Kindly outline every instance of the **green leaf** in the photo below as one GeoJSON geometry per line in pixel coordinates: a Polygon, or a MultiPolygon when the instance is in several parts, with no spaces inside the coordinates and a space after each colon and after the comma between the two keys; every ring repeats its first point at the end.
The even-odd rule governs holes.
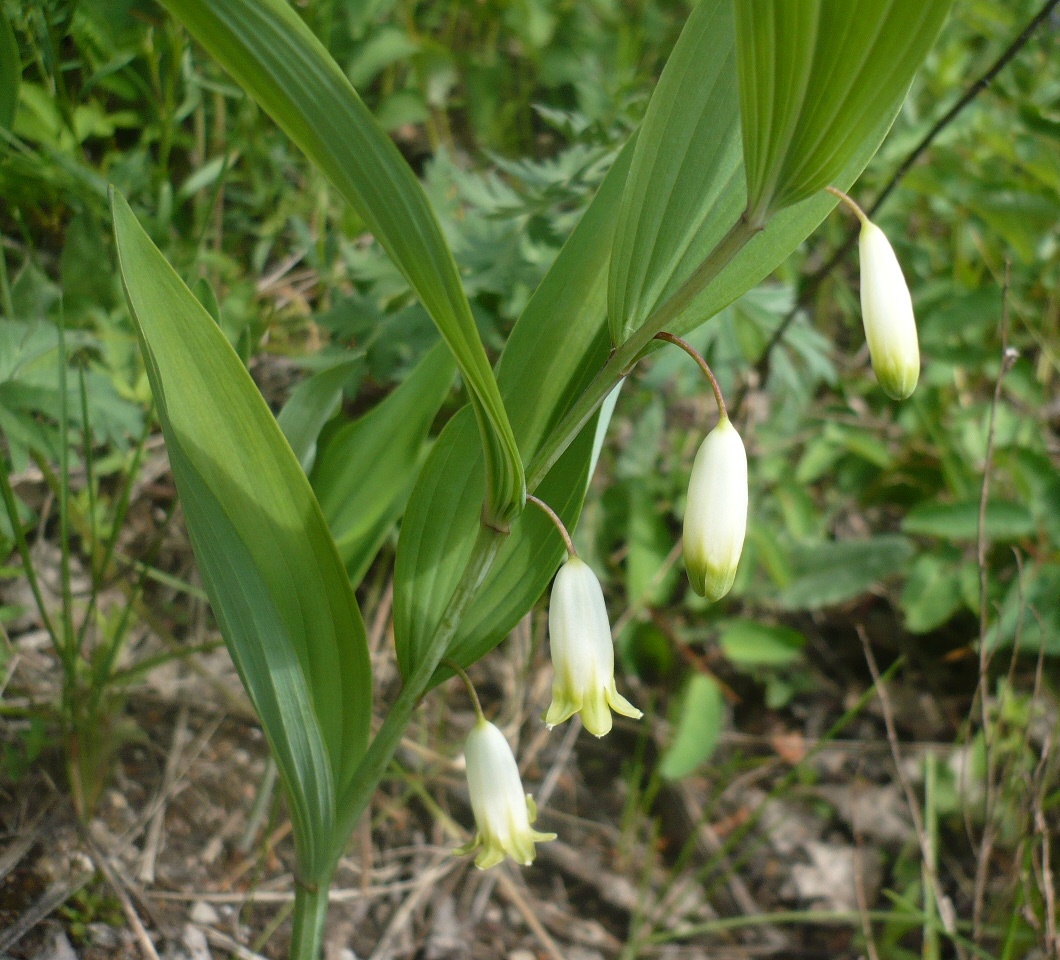
{"type": "MultiPolygon", "coordinates": [[[[363,416],[326,434],[310,479],[352,583],[359,584],[383,542],[405,506],[423,458],[423,447],[433,421],[452,384],[455,364],[443,343],[430,350],[398,388],[363,416]]],[[[477,441],[472,427],[471,442],[473,452],[477,441]]]]}
{"type": "Polygon", "coordinates": [[[946,561],[931,554],[924,554],[916,558],[908,574],[901,598],[901,604],[905,617],[905,628],[913,633],[927,633],[946,623],[963,605],[959,569],[952,560],[946,561]]]}
{"type": "MultiPolygon", "coordinates": [[[[961,541],[978,541],[979,499],[975,498],[952,504],[922,503],[913,508],[903,520],[902,529],[906,534],[929,536],[961,541]]],[[[1034,517],[1026,507],[1016,502],[996,500],[988,502],[984,519],[985,538],[995,541],[1010,541],[1033,535],[1036,528],[1034,517]]]]}
{"type": "Polygon", "coordinates": [[[278,423],[304,471],[308,474],[316,458],[318,436],[325,425],[335,414],[341,403],[344,385],[363,362],[359,355],[344,360],[307,378],[295,387],[277,418],[278,423]]]}
{"type": "Polygon", "coordinates": [[[858,597],[885,578],[898,573],[905,567],[913,553],[912,545],[903,537],[895,535],[880,535],[857,541],[831,541],[800,545],[793,554],[795,576],[777,597],[778,606],[787,609],[815,609],[844,602],[858,597]]]}
{"type": "Polygon", "coordinates": [[[1036,655],[1041,650],[1049,656],[1060,656],[1060,605],[1056,602],[1060,593],[1060,566],[1053,564],[1036,564],[1023,571],[1022,575],[1011,584],[1002,603],[998,618],[987,634],[987,646],[992,649],[1007,648],[1019,641],[1019,649],[1030,656],[1036,655]]]}
{"type": "Polygon", "coordinates": [[[422,301],[457,361],[475,411],[485,453],[489,517],[503,523],[521,511],[525,494],[522,464],[505,408],[461,283],[454,259],[419,181],[329,54],[297,14],[284,0],[164,0],[165,5],[275,120],[358,212],[422,301]]]}
{"type": "Polygon", "coordinates": [[[784,666],[797,661],[801,658],[806,639],[800,632],[783,626],[773,626],[747,620],[727,621],[722,627],[719,642],[726,657],[734,664],[749,666],[784,666]]]}
{"type": "Polygon", "coordinates": [[[763,222],[770,213],[798,203],[833,183],[877,126],[881,116],[895,113],[905,96],[912,78],[935,40],[952,0],[894,0],[884,3],[831,0],[734,0],[736,42],[742,128],[748,196],[747,212],[752,223],[763,222]]]}
{"type": "Polygon", "coordinates": [[[713,754],[724,723],[724,702],[717,682],[709,675],[697,672],[691,676],[680,698],[676,714],[675,728],[671,742],[660,760],[659,773],[668,780],[680,779],[690,774],[713,754]]]}
{"type": "Polygon", "coordinates": [[[613,343],[620,344],[646,320],[679,270],[692,242],[709,251],[722,238],[742,210],[739,130],[733,21],[730,3],[704,1],[695,6],[665,67],[642,124],[622,202],[609,276],[608,314],[613,343]]]}
{"type": "Polygon", "coordinates": [[[5,9],[0,5],[0,127],[8,130],[12,130],[18,104],[21,73],[21,59],[19,49],[5,9]]]}
{"type": "MultiPolygon", "coordinates": [[[[523,456],[530,459],[550,430],[605,362],[609,346],[606,325],[607,269],[621,191],[633,150],[629,144],[612,166],[597,195],[513,329],[498,367],[498,379],[523,456]]],[[[471,443],[470,412],[465,409],[448,424],[433,448],[414,489],[402,522],[395,572],[394,615],[398,661],[405,677],[421,662],[465,566],[480,525],[479,497],[484,483],[481,457],[471,443]]],[[[466,666],[497,644],[540,597],[565,554],[559,535],[540,511],[528,508],[515,523],[492,570],[447,654],[466,666]]],[[[596,423],[595,417],[552,469],[536,492],[573,528],[580,511],[593,452],[596,423]]],[[[449,674],[439,670],[435,683],[449,674]]]]}
{"type": "Polygon", "coordinates": [[[121,196],[113,194],[112,208],[122,281],[139,337],[196,559],[217,620],[274,753],[289,795],[301,868],[310,880],[330,863],[335,795],[346,786],[365,750],[371,713],[370,665],[362,620],[351,588],[308,481],[260,393],[224,335],[152,243],[121,196]]]}
{"type": "Polygon", "coordinates": [[[641,480],[630,480],[625,483],[629,499],[629,514],[626,540],[628,548],[625,571],[628,603],[640,606],[657,606],[665,603],[672,590],[678,574],[679,563],[663,569],[677,539],[667,525],[665,515],[660,512],[657,497],[650,485],[641,480]]]}

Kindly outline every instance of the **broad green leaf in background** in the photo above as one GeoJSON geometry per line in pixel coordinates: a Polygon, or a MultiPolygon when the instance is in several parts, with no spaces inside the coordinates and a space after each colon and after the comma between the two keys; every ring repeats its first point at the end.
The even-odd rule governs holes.
{"type": "Polygon", "coordinates": [[[625,564],[626,596],[631,605],[655,607],[664,604],[671,593],[678,574],[680,563],[665,567],[665,562],[677,539],[667,524],[665,514],[660,511],[657,495],[649,484],[640,479],[630,479],[623,484],[628,493],[627,555],[625,564]]]}
{"type": "Polygon", "coordinates": [[[623,196],[609,276],[608,313],[613,343],[620,344],[645,321],[674,275],[693,240],[709,251],[724,235],[742,211],[738,102],[732,10],[729,0],[702,0],[692,11],[663,72],[644,118],[623,196]]]}
{"type": "MultiPolygon", "coordinates": [[[[920,503],[911,510],[902,521],[902,531],[908,534],[929,536],[961,541],[974,541],[978,540],[979,514],[979,498],[950,504],[920,503]]],[[[995,500],[988,502],[985,514],[984,532],[987,539],[994,541],[1009,541],[1032,535],[1036,528],[1035,520],[1029,509],[1018,502],[995,500]]]]}
{"type": "Polygon", "coordinates": [[[717,683],[711,675],[695,672],[689,679],[678,700],[672,739],[659,763],[659,772],[664,778],[672,780],[687,776],[710,757],[716,748],[724,721],[724,701],[717,683]]]}
{"type": "MultiPolygon", "coordinates": [[[[431,349],[398,388],[363,416],[322,435],[320,452],[310,479],[352,583],[358,585],[405,505],[423,458],[422,450],[433,421],[453,382],[454,364],[444,343],[431,349]]],[[[477,442],[472,423],[470,443],[473,456],[477,442]]]]}
{"type": "Polygon", "coordinates": [[[277,421],[302,468],[308,475],[316,459],[318,437],[325,424],[335,415],[341,403],[344,385],[363,362],[360,356],[352,356],[305,379],[293,389],[287,401],[277,417],[277,421]]]}
{"type": "Polygon", "coordinates": [[[19,50],[5,9],[0,5],[0,127],[8,130],[12,129],[18,102],[21,72],[21,60],[19,50]]]}
{"type": "Polygon", "coordinates": [[[916,557],[908,572],[901,597],[905,628],[913,633],[926,633],[944,624],[964,606],[961,583],[960,556],[941,558],[929,552],[916,557]]]}
{"type": "Polygon", "coordinates": [[[826,0],[734,0],[741,115],[748,196],[747,213],[752,223],[763,223],[769,214],[807,198],[833,183],[877,126],[881,116],[894,113],[904,98],[914,74],[935,41],[952,0],[891,0],[887,3],[826,0]]]}
{"type": "Polygon", "coordinates": [[[502,524],[520,512],[525,494],[522,466],[511,426],[450,251],[419,181],[321,43],[285,0],[164,0],[166,6],[271,116],[356,209],[422,301],[455,357],[475,410],[485,452],[487,513],[502,524]]]}
{"type": "Polygon", "coordinates": [[[806,639],[803,634],[789,627],[768,625],[748,620],[732,620],[722,625],[719,643],[727,659],[736,664],[746,666],[781,666],[793,663],[801,658],[806,639]]]}
{"type": "Polygon", "coordinates": [[[913,554],[912,544],[902,536],[888,534],[855,541],[825,541],[820,543],[799,545],[791,560],[796,574],[775,599],[782,609],[815,609],[844,602],[859,596],[883,579],[901,572],[913,554]]]}
{"type": "MultiPolygon", "coordinates": [[[[590,206],[513,329],[498,367],[498,379],[522,454],[528,459],[607,358],[606,307],[607,268],[619,199],[633,150],[630,143],[618,157],[590,206]]],[[[483,465],[472,444],[467,412],[455,416],[438,439],[418,480],[402,522],[395,573],[394,612],[398,660],[406,677],[425,652],[465,566],[480,523],[477,497],[482,488],[483,465]]],[[[565,554],[558,533],[539,510],[527,509],[517,520],[491,572],[468,613],[449,653],[465,666],[484,654],[503,638],[541,595],[565,554]]],[[[595,419],[552,469],[536,492],[573,528],[580,511],[594,445],[595,419]]],[[[448,674],[439,670],[436,682],[448,674]]]]}
{"type": "Polygon", "coordinates": [[[365,632],[355,597],[309,483],[260,393],[224,335],[141,228],[123,197],[114,193],[112,207],[122,281],[139,336],[191,542],[214,613],[274,753],[288,792],[302,872],[308,881],[329,870],[336,794],[347,785],[366,747],[371,710],[371,679],[365,632]]]}

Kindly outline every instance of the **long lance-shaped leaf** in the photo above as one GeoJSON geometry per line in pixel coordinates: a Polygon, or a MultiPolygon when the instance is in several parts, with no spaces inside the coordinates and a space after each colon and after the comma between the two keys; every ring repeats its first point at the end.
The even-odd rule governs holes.
{"type": "Polygon", "coordinates": [[[485,452],[487,509],[490,520],[503,524],[520,512],[525,493],[522,465],[506,411],[451,254],[424,192],[413,172],[320,42],[285,0],[162,0],[195,37],[267,111],[359,213],[424,304],[456,359],[475,411],[485,452]]]}
{"type": "MultiPolygon", "coordinates": [[[[617,159],[597,195],[513,329],[498,367],[498,378],[523,455],[529,457],[606,360],[609,343],[606,328],[607,269],[621,191],[633,151],[631,142],[617,159]]],[[[473,446],[469,412],[465,411],[450,422],[437,441],[416,484],[402,523],[395,575],[395,633],[399,663],[406,677],[420,660],[440,620],[468,558],[480,522],[475,505],[483,485],[483,465],[473,446]]],[[[499,642],[542,594],[564,554],[562,540],[545,516],[530,508],[521,514],[449,651],[461,664],[471,663],[499,642]]],[[[549,473],[536,493],[552,505],[568,525],[574,527],[583,502],[593,450],[594,429],[591,422],[549,473]]],[[[448,674],[443,670],[436,675],[436,682],[448,674]]]]}
{"type": "Polygon", "coordinates": [[[881,115],[892,111],[904,98],[914,74],[930,49],[948,12],[952,0],[889,0],[885,2],[852,2],[848,0],[734,0],[742,127],[748,186],[748,216],[753,223],[764,222],[768,214],[808,198],[833,182],[877,125],[881,115]]]}
{"type": "MultiPolygon", "coordinates": [[[[425,355],[405,381],[379,404],[359,419],[342,425],[322,438],[321,449],[310,479],[353,585],[358,584],[405,506],[423,459],[423,447],[432,423],[453,382],[454,364],[444,345],[440,343],[425,355]]],[[[472,423],[472,457],[477,454],[477,437],[472,423]]]]}
{"type": "Polygon", "coordinates": [[[665,67],[645,115],[623,196],[609,276],[608,311],[612,340],[617,346],[644,323],[678,273],[683,259],[692,243],[709,250],[721,239],[742,211],[739,125],[734,33],[730,0],[702,0],[691,14],[665,67]]]}
{"type": "Polygon", "coordinates": [[[279,765],[292,809],[301,868],[307,881],[322,875],[331,863],[335,794],[346,786],[366,747],[371,707],[370,666],[364,628],[353,592],[307,479],[261,395],[226,338],[151,241],[122,197],[114,194],[112,208],[122,281],[138,333],[196,559],[217,620],[279,765]]]}

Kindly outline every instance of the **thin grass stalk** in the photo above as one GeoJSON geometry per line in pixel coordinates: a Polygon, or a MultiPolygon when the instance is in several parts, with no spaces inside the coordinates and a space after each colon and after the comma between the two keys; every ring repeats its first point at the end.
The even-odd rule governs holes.
{"type": "Polygon", "coordinates": [[[18,512],[6,465],[4,462],[0,467],[0,491],[13,533],[25,576],[30,586],[39,615],[57,656],[61,656],[62,652],[60,640],[47,610],[31,558],[29,548],[18,512]]]}
{"type": "Polygon", "coordinates": [[[92,619],[101,585],[100,583],[102,571],[96,567],[97,541],[95,482],[94,471],[94,459],[88,409],[87,391],[83,366],[79,368],[79,387],[82,424],[82,435],[83,457],[85,463],[88,506],[88,516],[87,533],[89,565],[92,588],[89,602],[76,636],[76,646],[78,657],[82,652],[89,625],[92,619]]]}

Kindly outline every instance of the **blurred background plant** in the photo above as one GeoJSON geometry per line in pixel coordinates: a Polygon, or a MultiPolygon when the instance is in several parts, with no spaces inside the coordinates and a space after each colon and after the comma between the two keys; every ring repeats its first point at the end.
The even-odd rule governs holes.
{"type": "MultiPolygon", "coordinates": [[[[1022,956],[1057,930],[1049,860],[1058,807],[1056,658],[1060,655],[1060,159],[1060,25],[1052,11],[989,86],[938,135],[874,217],[895,244],[916,302],[925,369],[916,395],[896,406],[871,381],[860,327],[854,255],[828,266],[852,226],[838,211],[774,277],[688,337],[718,373],[754,462],[748,542],[732,597],[709,608],[688,590],[676,548],[692,456],[715,414],[700,374],[680,351],[659,351],[623,391],[576,542],[606,583],[622,662],[658,715],[627,768],[627,838],[667,838],[666,797],[697,789],[697,822],[710,821],[734,776],[763,777],[770,797],[835,818],[811,759],[846,728],[883,738],[858,627],[881,662],[909,757],[930,850],[912,836],[889,855],[874,918],[879,957],[941,956],[939,942],[975,941],[992,956],[1022,956]],[[925,871],[931,852],[953,841],[964,852],[925,871]],[[948,929],[947,901],[975,927],[948,929]]],[[[250,100],[149,0],[4,0],[0,52],[15,50],[20,69],[0,69],[0,431],[4,439],[0,676],[4,779],[14,782],[59,747],[78,814],[88,820],[122,744],[143,737],[126,695],[155,666],[215,645],[199,628],[202,602],[187,551],[172,549],[175,502],[163,471],[146,381],[115,273],[106,192],[114,183],[245,359],[309,472],[340,544],[365,517],[327,506],[341,444],[362,413],[401,382],[437,340],[432,323],[363,225],[250,100]],[[303,415],[306,394],[331,397],[329,422],[303,415]],[[52,647],[51,669],[29,670],[44,637],[52,647]]],[[[314,0],[299,8],[421,175],[451,243],[488,350],[496,351],[639,117],[690,5],[682,0],[528,0],[476,3],[314,0]]],[[[855,190],[868,207],[924,134],[1042,9],[1040,2],[959,2],[890,136],[855,190]]],[[[347,569],[372,599],[385,591],[376,551],[390,558],[406,489],[363,509],[375,524],[347,569]]],[[[754,862],[761,806],[697,868],[706,891],[732,863],[754,862]]],[[[666,916],[646,907],[633,917],[626,954],[675,935],[666,916]]],[[[675,879],[696,851],[689,838],[665,863],[675,879]]]]}

